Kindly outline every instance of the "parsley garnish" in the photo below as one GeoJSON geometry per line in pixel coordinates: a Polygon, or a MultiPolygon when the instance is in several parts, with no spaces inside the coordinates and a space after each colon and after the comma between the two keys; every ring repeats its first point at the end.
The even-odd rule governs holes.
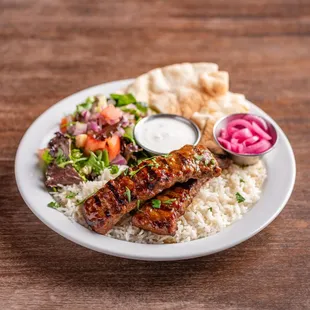
{"type": "Polygon", "coordinates": [[[135,175],[141,170],[147,166],[148,165],[144,165],[142,166],[136,170],[132,171],[129,172],[129,176],[132,177],[135,175]]]}
{"type": "Polygon", "coordinates": [[[54,201],[53,201],[49,203],[48,202],[48,207],[56,209],[60,207],[60,204],[54,201]]]}
{"type": "Polygon", "coordinates": [[[83,199],[84,200],[78,201],[76,205],[78,206],[85,202],[87,199],[94,195],[97,191],[98,190],[95,191],[83,199]]]}
{"type": "MultiPolygon", "coordinates": [[[[156,168],[160,167],[159,166],[159,165],[156,160],[156,158],[151,158],[151,160],[153,163],[152,167],[153,166],[156,168]]],[[[149,166],[150,166],[150,165],[149,164],[149,166]]]]}
{"type": "Polygon", "coordinates": [[[173,203],[175,200],[176,202],[176,198],[172,198],[174,199],[169,199],[162,202],[165,204],[169,204],[169,205],[173,203]]]}
{"type": "Polygon", "coordinates": [[[208,210],[211,212],[212,212],[212,208],[211,206],[208,210]]]}
{"type": "Polygon", "coordinates": [[[75,197],[77,194],[78,193],[70,192],[66,195],[67,200],[68,199],[71,199],[75,197]]]}
{"type": "Polygon", "coordinates": [[[126,193],[128,202],[131,202],[131,192],[129,188],[127,186],[126,189],[126,193]]]}
{"type": "Polygon", "coordinates": [[[241,177],[240,182],[241,183],[245,183],[245,182],[241,177]]]}
{"type": "Polygon", "coordinates": [[[158,209],[161,207],[161,201],[157,199],[152,199],[152,207],[158,209]]]}
{"type": "Polygon", "coordinates": [[[245,199],[238,191],[236,194],[236,198],[238,203],[241,203],[245,201],[245,199]]]}
{"type": "Polygon", "coordinates": [[[148,166],[150,167],[154,167],[154,165],[157,169],[159,166],[159,165],[156,161],[155,164],[147,164],[142,166],[136,170],[132,171],[129,172],[129,176],[132,177],[138,173],[139,171],[148,166]]]}

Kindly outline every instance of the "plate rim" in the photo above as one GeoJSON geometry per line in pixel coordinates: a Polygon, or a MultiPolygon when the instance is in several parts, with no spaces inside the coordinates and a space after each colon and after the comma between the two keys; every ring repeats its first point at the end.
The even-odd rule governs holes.
{"type": "MultiPolygon", "coordinates": [[[[187,242],[175,244],[147,244],[135,243],[122,240],[105,237],[109,239],[108,243],[115,243],[116,249],[112,247],[104,249],[99,246],[91,245],[83,240],[74,237],[67,232],[56,228],[54,224],[46,220],[42,214],[37,212],[30,201],[28,193],[24,192],[19,168],[21,160],[22,148],[27,140],[31,129],[35,127],[39,122],[43,118],[66,101],[73,100],[72,97],[77,97],[85,92],[90,92],[94,89],[101,87],[112,87],[119,84],[127,85],[135,79],[125,79],[104,83],[86,88],[70,95],[59,101],[40,114],[32,123],[26,131],[19,143],[15,158],[15,164],[14,168],[16,183],[19,191],[24,201],[30,210],[48,227],[63,237],[75,243],[95,251],[106,254],[129,259],[155,261],[184,260],[209,255],[222,251],[235,246],[251,238],[269,225],[280,213],[286,205],[292,193],[296,179],[296,161],[293,150],[288,138],[278,124],[264,111],[249,100],[250,105],[255,107],[261,114],[269,119],[278,131],[279,136],[281,136],[292,160],[292,177],[290,181],[289,188],[283,199],[281,204],[268,220],[252,231],[243,237],[219,247],[212,251],[205,249],[191,253],[187,252],[182,254],[166,255],[164,253],[153,256],[148,254],[149,247],[162,249],[169,246],[171,249],[182,248],[190,248],[190,244],[206,241],[221,233],[221,232],[211,236],[187,242]],[[128,247],[128,243],[133,249],[129,251],[120,250],[125,243],[128,247]],[[144,248],[143,254],[138,253],[144,248]]],[[[236,222],[225,228],[222,230],[229,230],[236,222]]],[[[70,221],[65,215],[61,214],[63,216],[70,221]]],[[[238,222],[244,220],[242,217],[238,222]]],[[[244,215],[245,217],[251,210],[244,215]]],[[[102,235],[96,235],[102,237],[102,235]]]]}

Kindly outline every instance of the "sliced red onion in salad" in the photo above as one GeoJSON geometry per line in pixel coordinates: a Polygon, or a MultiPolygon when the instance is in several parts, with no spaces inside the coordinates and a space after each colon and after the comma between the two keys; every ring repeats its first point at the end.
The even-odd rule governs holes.
{"type": "Polygon", "coordinates": [[[126,159],[121,155],[119,155],[121,154],[117,155],[115,159],[111,161],[112,164],[119,165],[126,165],[127,163],[126,159]]]}
{"type": "Polygon", "coordinates": [[[91,113],[87,110],[83,110],[81,113],[82,119],[84,122],[88,122],[91,115],[91,113]]]}
{"type": "MultiPolygon", "coordinates": [[[[62,171],[69,168],[79,176],[81,180],[92,180],[101,174],[104,169],[108,168],[112,171],[118,171],[115,165],[127,165],[136,164],[142,159],[148,157],[136,143],[133,134],[133,129],[136,123],[142,118],[149,115],[150,111],[145,103],[138,102],[132,94],[111,94],[111,99],[107,99],[104,95],[91,96],[86,98],[84,102],[77,105],[75,111],[61,119],[59,130],[56,134],[56,139],[44,149],[40,150],[39,154],[41,159],[47,166],[54,165],[60,169],[53,169],[56,171],[62,171]],[[55,146],[56,140],[60,142],[64,141],[68,144],[67,153],[55,146]]],[[[67,183],[64,179],[62,184],[67,183]]],[[[59,178],[55,175],[55,180],[59,178]]]]}
{"type": "Polygon", "coordinates": [[[97,133],[98,132],[100,131],[100,128],[96,121],[90,121],[89,123],[88,121],[87,128],[89,130],[91,130],[97,133]]]}

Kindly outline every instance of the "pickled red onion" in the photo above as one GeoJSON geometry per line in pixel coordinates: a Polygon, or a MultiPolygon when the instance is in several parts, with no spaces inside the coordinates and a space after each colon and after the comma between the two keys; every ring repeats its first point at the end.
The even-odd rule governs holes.
{"type": "Polygon", "coordinates": [[[260,117],[255,115],[253,115],[249,114],[245,116],[242,118],[252,123],[253,122],[260,126],[263,130],[267,131],[268,129],[267,123],[260,117]]]}
{"type": "Polygon", "coordinates": [[[224,139],[219,137],[218,140],[226,149],[231,150],[231,143],[228,141],[224,139]]]}
{"type": "Polygon", "coordinates": [[[264,139],[263,139],[258,142],[249,146],[245,147],[244,151],[245,153],[254,154],[261,153],[267,150],[271,147],[271,143],[268,141],[264,139]]]}
{"type": "Polygon", "coordinates": [[[252,127],[251,123],[246,120],[242,119],[236,119],[228,123],[227,130],[230,135],[230,130],[234,127],[238,126],[247,128],[252,131],[252,127]]]}
{"type": "Polygon", "coordinates": [[[225,148],[230,151],[241,154],[258,154],[264,152],[269,149],[272,145],[272,139],[267,123],[263,119],[258,116],[249,114],[228,122],[227,127],[221,129],[218,139],[219,143],[225,148]]]}
{"type": "Polygon", "coordinates": [[[271,140],[272,139],[270,135],[260,127],[254,122],[252,124],[253,130],[256,134],[262,138],[267,140],[271,140]]]}
{"type": "Polygon", "coordinates": [[[238,139],[239,142],[242,142],[247,139],[253,136],[252,132],[247,128],[243,128],[245,129],[241,129],[232,134],[231,138],[238,139]]]}
{"type": "Polygon", "coordinates": [[[253,136],[243,141],[244,146],[246,146],[251,145],[260,140],[261,139],[257,136],[253,136]]]}

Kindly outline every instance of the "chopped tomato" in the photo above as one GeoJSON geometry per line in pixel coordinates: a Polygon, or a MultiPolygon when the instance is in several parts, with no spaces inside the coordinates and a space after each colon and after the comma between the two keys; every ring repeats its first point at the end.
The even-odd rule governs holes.
{"type": "Polygon", "coordinates": [[[114,135],[111,137],[106,139],[107,143],[107,147],[109,155],[109,159],[110,161],[114,159],[120,152],[120,137],[116,135],[114,135]]]}
{"type": "Polygon", "coordinates": [[[122,115],[122,111],[114,106],[115,105],[108,105],[106,108],[101,111],[101,115],[109,124],[113,124],[117,123],[120,119],[122,115]]]}
{"type": "Polygon", "coordinates": [[[85,154],[89,155],[91,153],[89,152],[94,152],[98,150],[102,150],[106,149],[106,140],[104,141],[98,140],[92,137],[93,136],[88,136],[85,145],[84,150],[85,154]]]}
{"type": "Polygon", "coordinates": [[[60,125],[60,130],[62,133],[66,133],[67,132],[68,120],[65,116],[64,118],[62,118],[60,125]]]}

